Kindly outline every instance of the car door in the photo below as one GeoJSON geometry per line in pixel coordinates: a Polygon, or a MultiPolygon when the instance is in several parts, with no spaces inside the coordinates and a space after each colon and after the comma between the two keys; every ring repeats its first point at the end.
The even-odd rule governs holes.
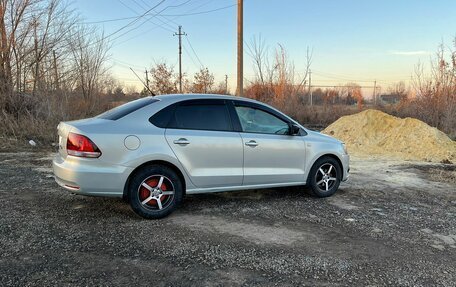
{"type": "Polygon", "coordinates": [[[261,105],[247,102],[238,101],[234,103],[234,108],[238,117],[240,125],[244,151],[244,185],[291,183],[304,182],[305,158],[305,142],[302,136],[298,135],[289,135],[289,122],[284,116],[269,108],[261,105]]]}
{"type": "Polygon", "coordinates": [[[174,110],[174,114],[171,119],[165,132],[166,140],[180,162],[185,169],[191,180],[197,187],[204,188],[232,186],[238,186],[242,185],[243,172],[243,151],[242,140],[238,132],[233,131],[232,124],[230,117],[229,112],[224,100],[212,99],[205,100],[192,100],[184,101],[177,105],[174,110]]]}

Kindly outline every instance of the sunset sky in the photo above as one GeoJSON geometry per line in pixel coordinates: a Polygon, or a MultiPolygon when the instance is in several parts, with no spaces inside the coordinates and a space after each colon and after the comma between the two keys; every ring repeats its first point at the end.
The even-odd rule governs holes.
{"type": "MultiPolygon", "coordinates": [[[[374,79],[384,88],[393,82],[409,80],[416,64],[420,62],[428,66],[431,58],[442,41],[448,46],[452,45],[456,32],[456,1],[452,0],[394,0],[371,1],[351,0],[280,0],[244,0],[244,39],[248,44],[254,36],[262,35],[272,52],[279,42],[286,48],[295,64],[298,73],[304,70],[306,46],[313,48],[312,81],[314,85],[332,85],[354,81],[364,85],[373,85],[374,79]]],[[[164,60],[178,69],[177,38],[172,36],[180,24],[188,35],[183,41],[183,71],[192,75],[202,64],[214,73],[216,82],[222,81],[227,73],[231,92],[235,90],[236,64],[236,0],[77,0],[72,4],[81,14],[82,20],[89,25],[99,25],[108,35],[129,23],[135,19],[102,22],[108,20],[138,16],[158,4],[154,11],[163,16],[147,16],[112,36],[111,63],[113,74],[127,85],[140,85],[129,68],[130,66],[143,76],[145,67],[150,68],[154,61],[164,60]]],[[[246,79],[253,78],[252,60],[245,53],[244,71],[246,79]]]]}

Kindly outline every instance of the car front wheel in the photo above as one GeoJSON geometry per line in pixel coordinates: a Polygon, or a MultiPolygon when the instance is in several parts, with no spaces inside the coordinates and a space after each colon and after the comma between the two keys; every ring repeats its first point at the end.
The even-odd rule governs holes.
{"type": "Polygon", "coordinates": [[[148,219],[157,219],[165,217],[175,210],[182,200],[183,194],[183,190],[181,181],[178,175],[173,170],[166,166],[156,165],[151,165],[139,170],[133,177],[129,189],[129,201],[133,211],[142,217],[148,219]]]}
{"type": "Polygon", "coordinates": [[[308,181],[312,194],[317,197],[327,197],[333,195],[337,190],[340,184],[342,176],[342,170],[340,165],[336,159],[329,157],[325,156],[316,161],[311,170],[309,174],[308,181]]]}

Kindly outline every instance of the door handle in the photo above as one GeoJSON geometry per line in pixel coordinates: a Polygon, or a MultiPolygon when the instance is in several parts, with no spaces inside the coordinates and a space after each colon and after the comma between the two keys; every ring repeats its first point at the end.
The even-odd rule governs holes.
{"type": "Polygon", "coordinates": [[[258,143],[256,141],[252,140],[249,140],[251,141],[245,143],[246,146],[254,147],[258,146],[258,143]]]}
{"type": "Polygon", "coordinates": [[[174,144],[183,145],[187,145],[191,143],[185,138],[181,138],[177,140],[174,140],[173,142],[174,144]]]}

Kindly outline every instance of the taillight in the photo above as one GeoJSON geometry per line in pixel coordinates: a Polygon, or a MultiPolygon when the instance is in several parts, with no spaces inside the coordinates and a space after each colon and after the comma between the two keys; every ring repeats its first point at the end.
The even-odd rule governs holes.
{"type": "Polygon", "coordinates": [[[80,157],[97,158],[101,156],[101,152],[97,146],[87,137],[82,135],[70,132],[67,139],[67,151],[68,155],[76,156],[80,157]]]}

